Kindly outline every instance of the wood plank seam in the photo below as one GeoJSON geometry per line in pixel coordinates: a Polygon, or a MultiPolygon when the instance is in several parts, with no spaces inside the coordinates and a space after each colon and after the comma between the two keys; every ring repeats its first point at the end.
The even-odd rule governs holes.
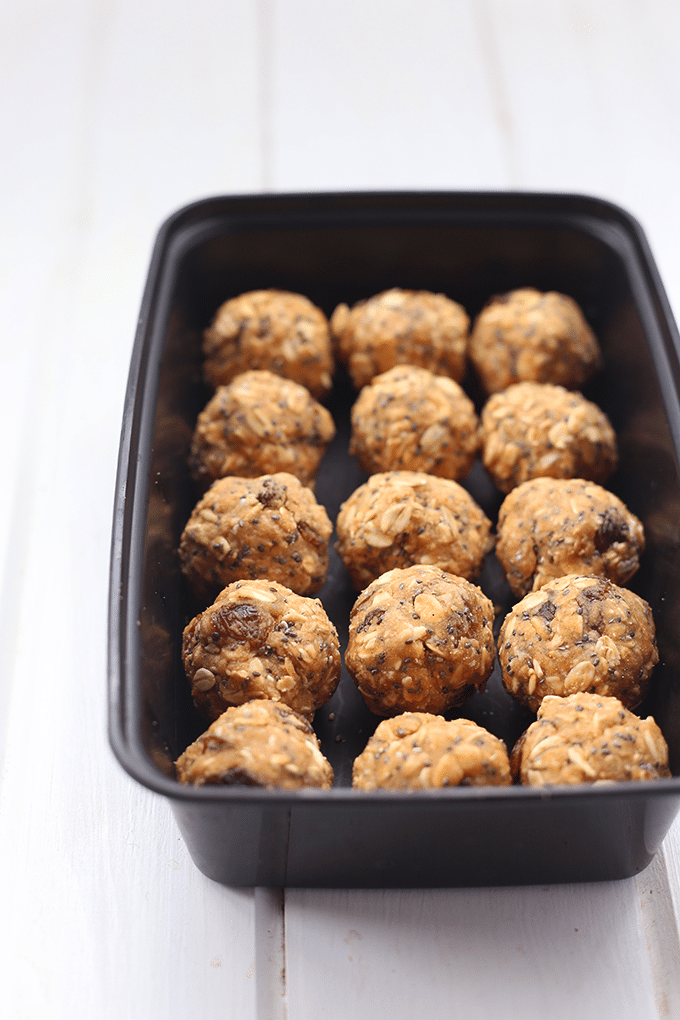
{"type": "Polygon", "coordinates": [[[641,924],[647,947],[655,1002],[659,1020],[671,1020],[680,1016],[680,941],[666,859],[662,846],[651,864],[635,879],[641,911],[641,924]]]}
{"type": "Polygon", "coordinates": [[[255,889],[255,950],[256,1014],[257,1020],[288,1020],[286,988],[285,935],[285,890],[259,887],[255,889]]]}

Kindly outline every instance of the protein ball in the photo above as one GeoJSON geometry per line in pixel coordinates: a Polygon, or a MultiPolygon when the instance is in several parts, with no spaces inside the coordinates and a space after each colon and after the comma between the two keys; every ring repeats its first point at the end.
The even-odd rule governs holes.
{"type": "Polygon", "coordinates": [[[579,306],[571,297],[555,292],[543,293],[533,288],[521,288],[490,300],[476,319],[469,341],[469,356],[486,392],[492,394],[520,381],[548,382],[578,389],[601,367],[602,359],[599,345],[579,306]]]}
{"type": "Polygon", "coordinates": [[[618,497],[595,483],[580,479],[538,478],[519,485],[507,495],[499,511],[497,529],[496,554],[509,585],[515,595],[521,596],[564,574],[593,574],[603,576],[619,585],[624,584],[636,572],[645,544],[643,525],[618,497]]]}
{"type": "Polygon", "coordinates": [[[320,462],[336,431],[330,412],[316,401],[305,387],[267,371],[253,370],[238,376],[229,385],[220,387],[198,417],[191,445],[190,466],[193,477],[205,487],[218,478],[235,475],[252,478],[281,471],[291,473],[306,485],[313,485],[320,462]]]}
{"type": "Polygon", "coordinates": [[[507,749],[502,741],[470,720],[462,719],[447,721],[440,715],[416,712],[403,714],[381,722],[362,753],[354,760],[352,787],[362,790],[415,790],[462,786],[511,785],[511,778],[507,749]]]}
{"type": "Polygon", "coordinates": [[[396,567],[406,568],[416,564],[427,564],[471,580],[480,573],[486,555],[494,545],[490,520],[465,489],[455,481],[410,471],[374,474],[342,504],[336,522],[338,539],[336,548],[356,588],[360,590],[382,574],[396,567]]]}
{"type": "Polygon", "coordinates": [[[323,312],[303,295],[272,289],[248,292],[225,302],[218,310],[211,325],[204,333],[203,346],[205,379],[212,388],[229,383],[238,375],[250,369],[265,369],[303,385],[319,400],[331,390],[334,366],[328,321],[323,312]]]}
{"type": "Polygon", "coordinates": [[[194,702],[199,711],[208,719],[215,719],[230,706],[262,698],[283,703],[310,720],[316,709],[331,698],[339,682],[341,665],[337,633],[318,599],[304,598],[275,581],[235,581],[225,588],[214,603],[192,620],[184,630],[182,655],[194,702]]]}
{"type": "Polygon", "coordinates": [[[360,595],[351,612],[345,663],[368,708],[377,715],[391,716],[406,711],[441,713],[461,704],[483,687],[493,668],[495,653],[492,629],[494,617],[493,605],[480,589],[465,579],[431,566],[415,566],[403,570],[396,569],[383,574],[360,595]]]}
{"type": "Polygon", "coordinates": [[[469,325],[469,318],[461,305],[442,294],[393,288],[354,305],[351,309],[345,304],[339,304],[329,322],[339,358],[346,364],[355,387],[359,390],[374,377],[397,365],[410,364],[426,368],[439,375],[446,375],[460,382],[465,372],[469,325]]]}
{"type": "Polygon", "coordinates": [[[567,575],[549,582],[517,603],[506,617],[501,627],[498,646],[503,682],[509,693],[520,703],[535,712],[546,695],[566,696],[580,692],[616,697],[629,709],[636,707],[646,694],[651,674],[658,660],[654,623],[649,605],[636,594],[601,577],[578,575],[567,575]]]}
{"type": "Polygon", "coordinates": [[[356,456],[364,471],[371,473],[403,469],[425,472],[442,477],[456,479],[464,477],[470,470],[481,444],[480,424],[473,403],[457,382],[446,376],[436,375],[426,369],[412,366],[397,366],[377,376],[362,389],[351,411],[352,432],[349,452],[356,456]]]}
{"type": "Polygon", "coordinates": [[[539,707],[537,720],[530,726],[513,750],[513,770],[523,785],[542,787],[562,784],[609,783],[613,781],[648,780],[670,777],[667,746],[661,731],[651,716],[643,720],[624,708],[618,698],[578,692],[565,698],[547,696],[539,707]]]}
{"type": "Polygon", "coordinates": [[[482,409],[483,463],[499,489],[506,493],[519,484],[535,477],[571,478],[578,477],[602,483],[613,473],[617,463],[617,443],[615,433],[608,418],[597,405],[585,399],[582,394],[548,384],[526,382],[519,383],[491,396],[482,409]]]}
{"type": "Polygon", "coordinates": [[[329,789],[333,781],[332,767],[320,750],[318,739],[311,726],[286,706],[265,700],[257,700],[226,710],[176,761],[176,774],[180,783],[194,785],[243,785],[294,790],[304,787],[329,789]]]}
{"type": "Polygon", "coordinates": [[[181,567],[197,597],[209,602],[229,583],[242,579],[269,579],[284,584],[298,595],[314,595],[324,583],[328,567],[328,546],[332,525],[325,510],[316,500],[312,492],[291,474],[280,472],[254,479],[229,477],[217,480],[197,503],[183,532],[179,548],[181,567]]]}

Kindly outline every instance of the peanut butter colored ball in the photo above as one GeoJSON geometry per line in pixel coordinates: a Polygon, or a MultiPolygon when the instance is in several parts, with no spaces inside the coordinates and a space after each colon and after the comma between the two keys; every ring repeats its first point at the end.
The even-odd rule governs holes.
{"type": "Polygon", "coordinates": [[[233,475],[252,478],[285,470],[307,485],[313,485],[320,462],[335,433],[335,426],[330,412],[313,398],[305,387],[267,371],[254,370],[243,373],[226,386],[220,387],[199,415],[191,444],[190,465],[193,477],[205,488],[218,478],[233,475]]]}
{"type": "Polygon", "coordinates": [[[461,305],[442,294],[393,288],[354,305],[351,309],[343,303],[335,309],[330,321],[331,331],[339,359],[346,364],[354,385],[358,389],[370,382],[373,377],[397,365],[409,364],[426,368],[439,375],[446,375],[460,382],[465,372],[469,325],[469,318],[461,305]]]}
{"type": "Polygon", "coordinates": [[[527,595],[513,607],[501,626],[498,647],[503,683],[510,694],[534,713],[547,695],[566,696],[581,692],[617,697],[628,709],[636,708],[647,692],[652,671],[658,660],[654,623],[649,605],[640,596],[601,577],[578,575],[568,575],[554,579],[527,595]]]}
{"type": "Polygon", "coordinates": [[[494,617],[493,605],[480,589],[465,579],[431,566],[416,566],[392,570],[375,580],[358,598],[351,612],[345,663],[369,709],[377,715],[391,716],[407,710],[439,714],[461,704],[484,686],[493,668],[495,652],[492,628],[494,617]]]}
{"type": "Polygon", "coordinates": [[[286,706],[265,700],[257,700],[226,710],[176,761],[176,771],[179,782],[186,785],[242,785],[296,790],[305,787],[329,789],[333,781],[333,769],[321,752],[317,738],[310,724],[286,706]]]}
{"type": "Polygon", "coordinates": [[[616,781],[647,780],[671,777],[668,765],[668,747],[659,727],[651,716],[643,720],[626,709],[617,698],[581,692],[564,698],[549,696],[544,699],[538,710],[537,720],[528,729],[513,750],[511,766],[523,785],[542,787],[563,784],[602,784],[616,781]]]}
{"type": "Polygon", "coordinates": [[[355,759],[353,767],[353,787],[362,790],[418,790],[459,786],[510,785],[511,779],[507,749],[504,742],[468,719],[445,720],[442,716],[419,712],[409,712],[381,722],[362,753],[355,759]]]}
{"type": "Polygon", "coordinates": [[[491,396],[482,409],[483,463],[499,489],[506,493],[519,484],[536,477],[571,478],[578,477],[604,484],[617,466],[617,440],[609,419],[597,405],[585,399],[582,394],[548,384],[525,382],[519,383],[491,396]]]}
{"type": "Polygon", "coordinates": [[[348,571],[355,587],[360,590],[383,573],[396,567],[405,568],[417,564],[431,565],[472,580],[480,573],[486,555],[492,548],[491,522],[466,490],[456,482],[419,472],[397,471],[373,475],[342,504],[336,523],[338,539],[336,548],[348,571]]]}
{"type": "Polygon", "coordinates": [[[303,598],[275,581],[236,581],[225,588],[214,603],[192,620],[184,630],[182,652],[185,669],[196,707],[207,719],[215,719],[228,707],[263,698],[287,705],[302,716],[311,719],[316,709],[331,698],[339,682],[341,665],[337,633],[318,599],[303,598]]]}
{"type": "Polygon", "coordinates": [[[268,370],[303,385],[319,400],[331,390],[334,366],[328,321],[323,312],[304,296],[286,291],[271,289],[247,292],[220,305],[211,325],[204,333],[203,349],[205,379],[212,388],[227,384],[238,375],[250,369],[268,370]]]}
{"type": "Polygon", "coordinates": [[[473,403],[457,382],[446,376],[436,375],[426,369],[413,366],[397,366],[377,376],[361,390],[351,412],[352,432],[349,452],[356,456],[364,471],[371,473],[405,469],[425,472],[447,478],[460,479],[469,473],[481,444],[480,426],[473,403]]]}
{"type": "Polygon", "coordinates": [[[514,594],[520,596],[540,587],[551,579],[566,574],[595,574],[606,577],[620,585],[630,579],[637,569],[645,544],[643,525],[617,496],[594,483],[581,479],[537,478],[515,487],[505,499],[499,511],[497,530],[496,555],[514,594]]]}
{"type": "Polygon", "coordinates": [[[547,382],[577,389],[583,386],[601,366],[602,358],[599,345],[579,306],[571,297],[555,292],[544,293],[528,286],[491,299],[477,317],[470,337],[469,350],[470,359],[487,393],[497,392],[519,381],[547,382]]]}
{"type": "Polygon", "coordinates": [[[181,567],[197,597],[209,602],[229,583],[242,579],[270,579],[283,584],[298,594],[307,596],[316,593],[325,581],[328,565],[328,546],[332,525],[325,510],[316,500],[312,492],[291,474],[281,472],[253,479],[232,477],[217,480],[196,505],[182,535],[179,550],[181,567]]]}

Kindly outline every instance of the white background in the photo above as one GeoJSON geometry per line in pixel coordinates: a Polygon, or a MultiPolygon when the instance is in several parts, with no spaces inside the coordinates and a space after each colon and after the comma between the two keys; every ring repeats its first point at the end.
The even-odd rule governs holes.
{"type": "Polygon", "coordinates": [[[204,879],[189,859],[167,805],[127,779],[107,748],[105,710],[106,595],[113,487],[125,384],[141,294],[156,229],[176,207],[210,194],[264,191],[410,188],[559,190],[611,198],[637,216],[646,231],[675,311],[680,307],[680,70],[680,5],[671,0],[18,0],[0,6],[0,423],[3,438],[0,495],[0,832],[0,998],[12,1018],[172,1020],[205,1016],[243,1020],[338,1020],[361,1015],[398,1020],[516,1016],[536,1020],[680,1017],[680,829],[676,823],[653,865],[637,879],[595,886],[396,892],[231,890],[204,879]]]}

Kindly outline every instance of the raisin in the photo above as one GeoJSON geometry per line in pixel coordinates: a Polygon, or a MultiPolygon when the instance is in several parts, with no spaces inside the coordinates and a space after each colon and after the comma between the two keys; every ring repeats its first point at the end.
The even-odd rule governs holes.
{"type": "Polygon", "coordinates": [[[609,509],[600,514],[601,522],[594,536],[594,542],[598,552],[603,553],[615,543],[625,541],[628,535],[628,527],[625,521],[619,512],[613,509],[609,509]]]}
{"type": "Polygon", "coordinates": [[[211,615],[211,622],[220,637],[240,641],[247,641],[259,645],[266,637],[269,629],[268,622],[257,607],[247,602],[230,605],[224,605],[214,611],[211,615]]]}

